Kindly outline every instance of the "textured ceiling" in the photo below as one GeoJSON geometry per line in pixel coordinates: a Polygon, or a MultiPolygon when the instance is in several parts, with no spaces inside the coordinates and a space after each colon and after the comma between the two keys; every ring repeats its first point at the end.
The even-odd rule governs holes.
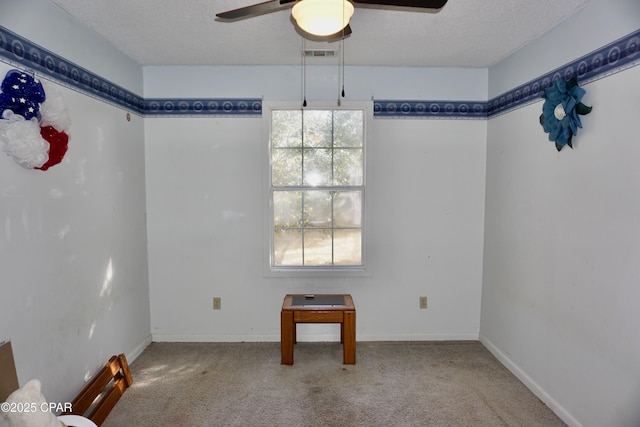
{"type": "MultiPolygon", "coordinates": [[[[279,65],[300,64],[303,41],[292,22],[289,9],[231,23],[216,20],[216,13],[257,3],[264,0],[51,0],[118,48],[141,65],[279,65]]],[[[490,67],[579,11],[590,0],[450,0],[439,12],[416,12],[405,9],[392,10],[357,6],[351,22],[353,33],[344,43],[345,65],[445,67],[490,67]]],[[[306,41],[306,49],[340,49],[341,43],[314,42],[306,41]]],[[[314,63],[336,63],[337,58],[312,58],[314,63]]]]}

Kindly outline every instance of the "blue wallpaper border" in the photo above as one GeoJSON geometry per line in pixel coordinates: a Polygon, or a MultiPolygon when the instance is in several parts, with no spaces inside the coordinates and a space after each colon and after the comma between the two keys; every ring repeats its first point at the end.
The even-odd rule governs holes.
{"type": "Polygon", "coordinates": [[[381,118],[436,118],[440,119],[444,118],[471,119],[487,119],[487,101],[442,101],[374,100],[374,117],[381,118]]]}
{"type": "Polygon", "coordinates": [[[163,116],[203,116],[220,115],[243,116],[261,116],[262,112],[262,99],[200,99],[202,98],[188,99],[152,98],[144,100],[144,114],[146,117],[163,116]]]}
{"type": "Polygon", "coordinates": [[[113,83],[82,67],[77,65],[30,41],[0,26],[0,56],[4,57],[10,64],[24,67],[28,71],[51,78],[68,87],[139,114],[143,112],[143,98],[113,83]]]}
{"type": "MultiPolygon", "coordinates": [[[[258,98],[244,99],[226,98],[222,99],[196,98],[189,99],[171,98],[144,98],[98,75],[59,56],[0,26],[0,60],[55,80],[65,86],[137,114],[147,117],[186,116],[190,117],[225,116],[259,117],[262,113],[262,100],[258,98]]],[[[567,80],[576,75],[581,85],[640,64],[640,29],[595,51],[487,101],[407,100],[374,100],[374,118],[468,119],[489,119],[540,100],[544,89],[560,78],[567,80]]]]}
{"type": "Polygon", "coordinates": [[[579,84],[583,85],[640,64],[640,29],[632,33],[606,45],[599,49],[551,71],[541,76],[489,100],[488,105],[488,118],[496,116],[540,100],[544,89],[548,88],[555,80],[560,79],[567,81],[576,76],[579,84]]]}
{"type": "Polygon", "coordinates": [[[54,80],[67,87],[110,104],[115,105],[133,113],[147,117],[168,116],[261,116],[261,99],[146,99],[78,65],[73,63],[1,26],[0,27],[0,60],[14,66],[20,67],[28,71],[54,80]]]}
{"type": "Polygon", "coordinates": [[[556,80],[561,78],[567,81],[576,75],[579,83],[583,85],[623,70],[640,64],[640,29],[607,45],[593,52],[555,69],[539,77],[491,99],[487,101],[431,101],[409,100],[374,100],[374,117],[381,118],[488,119],[542,100],[541,96],[544,90],[556,80]]]}

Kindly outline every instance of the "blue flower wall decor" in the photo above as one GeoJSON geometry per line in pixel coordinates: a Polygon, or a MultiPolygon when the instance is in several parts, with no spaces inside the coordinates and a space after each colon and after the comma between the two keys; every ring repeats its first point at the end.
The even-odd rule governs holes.
{"type": "Polygon", "coordinates": [[[581,101],[586,91],[579,86],[575,77],[566,82],[561,79],[555,80],[551,86],[545,89],[542,97],[545,101],[542,108],[542,113],[539,120],[545,132],[549,134],[549,140],[555,142],[556,149],[559,151],[566,145],[572,148],[572,137],[577,134],[578,128],[583,128],[579,115],[585,115],[591,112],[592,108],[583,104],[581,101]]]}

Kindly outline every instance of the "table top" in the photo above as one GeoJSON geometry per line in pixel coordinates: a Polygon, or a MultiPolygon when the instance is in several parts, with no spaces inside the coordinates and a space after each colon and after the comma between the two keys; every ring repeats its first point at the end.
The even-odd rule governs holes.
{"type": "Polygon", "coordinates": [[[323,310],[334,310],[339,311],[356,310],[351,295],[347,294],[287,294],[284,299],[282,310],[308,310],[312,311],[323,310]]]}

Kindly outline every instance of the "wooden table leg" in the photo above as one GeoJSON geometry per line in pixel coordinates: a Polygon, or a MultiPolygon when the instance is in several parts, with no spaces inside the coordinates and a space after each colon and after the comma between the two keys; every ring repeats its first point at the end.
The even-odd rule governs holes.
{"type": "Polygon", "coordinates": [[[294,315],[292,318],[293,325],[292,330],[292,340],[294,345],[297,344],[297,325],[294,321],[293,323],[293,317],[295,317],[294,315]]]}
{"type": "Polygon", "coordinates": [[[295,327],[293,319],[293,312],[282,310],[281,313],[281,364],[292,365],[293,363],[293,345],[294,341],[295,327]]]}
{"type": "Polygon", "coordinates": [[[343,335],[343,364],[356,364],[356,315],[355,311],[345,311],[342,327],[343,335]]]}

